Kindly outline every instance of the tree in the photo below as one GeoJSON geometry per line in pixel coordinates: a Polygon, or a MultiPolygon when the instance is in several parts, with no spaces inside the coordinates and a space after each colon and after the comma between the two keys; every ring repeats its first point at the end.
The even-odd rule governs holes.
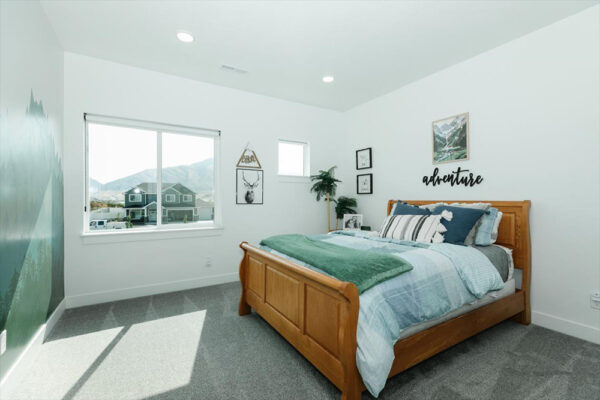
{"type": "Polygon", "coordinates": [[[338,227],[338,221],[343,218],[344,214],[355,214],[356,210],[351,207],[357,207],[357,200],[354,198],[350,198],[345,196],[341,196],[337,199],[331,199],[336,203],[335,210],[336,214],[335,229],[339,228],[338,227]]]}
{"type": "Polygon", "coordinates": [[[330,228],[330,197],[335,196],[336,191],[338,182],[342,182],[339,180],[334,178],[334,171],[336,167],[335,165],[326,171],[320,169],[318,174],[310,176],[311,181],[315,182],[311,188],[311,192],[316,192],[316,200],[320,201],[322,197],[325,197],[327,202],[328,231],[330,228]]]}

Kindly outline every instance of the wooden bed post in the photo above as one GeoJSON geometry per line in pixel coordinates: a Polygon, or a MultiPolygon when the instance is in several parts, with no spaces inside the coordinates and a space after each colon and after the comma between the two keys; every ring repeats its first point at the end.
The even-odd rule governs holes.
{"type": "Polygon", "coordinates": [[[240,248],[244,250],[244,255],[240,263],[239,270],[239,276],[241,284],[242,290],[238,310],[238,314],[241,316],[246,315],[251,313],[251,307],[247,304],[246,297],[246,280],[247,258],[246,253],[242,246],[248,243],[244,241],[240,244],[240,248]]]}
{"type": "Polygon", "coordinates": [[[531,248],[531,242],[529,224],[529,213],[531,202],[527,200],[522,202],[521,220],[517,232],[520,232],[518,239],[520,241],[519,246],[523,253],[521,269],[522,273],[522,278],[521,289],[524,295],[525,306],[524,310],[513,319],[522,324],[529,325],[531,322],[530,294],[532,261],[531,248]]]}
{"type": "Polygon", "coordinates": [[[342,389],[341,400],[360,400],[362,391],[364,390],[363,382],[356,364],[357,338],[356,339],[359,310],[359,293],[357,287],[353,284],[347,284],[343,291],[344,296],[348,301],[349,305],[342,314],[341,331],[341,335],[343,335],[341,350],[341,358],[344,371],[344,381],[342,389]]]}

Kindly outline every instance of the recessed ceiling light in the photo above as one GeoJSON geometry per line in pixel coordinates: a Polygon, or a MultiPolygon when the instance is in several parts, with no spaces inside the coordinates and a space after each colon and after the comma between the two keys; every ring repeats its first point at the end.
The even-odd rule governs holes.
{"type": "Polygon", "coordinates": [[[324,76],[322,79],[323,82],[326,83],[330,83],[334,81],[334,77],[332,76],[324,76]]]}
{"type": "Polygon", "coordinates": [[[194,38],[190,33],[182,31],[178,31],[177,34],[177,38],[181,41],[185,43],[190,43],[194,41],[194,38]]]}

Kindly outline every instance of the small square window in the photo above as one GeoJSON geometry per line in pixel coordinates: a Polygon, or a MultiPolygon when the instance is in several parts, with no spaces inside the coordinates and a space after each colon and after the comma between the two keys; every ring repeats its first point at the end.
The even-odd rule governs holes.
{"type": "Polygon", "coordinates": [[[308,143],[279,140],[278,147],[278,174],[286,176],[309,176],[310,172],[310,166],[309,147],[308,143]]]}
{"type": "Polygon", "coordinates": [[[182,197],[182,201],[185,202],[191,202],[192,200],[192,195],[183,195],[182,197]]]}
{"type": "Polygon", "coordinates": [[[166,194],[165,197],[165,201],[168,203],[172,203],[176,201],[176,197],[175,194],[166,194]]]}

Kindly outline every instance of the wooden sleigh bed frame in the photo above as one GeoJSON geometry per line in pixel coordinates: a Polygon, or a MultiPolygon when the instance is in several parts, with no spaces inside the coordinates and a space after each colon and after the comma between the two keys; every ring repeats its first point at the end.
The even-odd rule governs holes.
{"type": "MultiPolygon", "coordinates": [[[[238,315],[250,314],[252,308],[275,329],[339,389],[343,400],[359,400],[365,387],[356,365],[357,338],[356,334],[359,311],[359,292],[354,284],[341,281],[309,269],[244,242],[240,245],[244,252],[239,271],[242,289],[238,315]]],[[[529,215],[530,201],[485,201],[503,212],[496,243],[512,249],[515,268],[522,270],[522,286],[515,293],[400,340],[394,346],[395,359],[389,377],[396,375],[468,338],[510,318],[523,324],[530,324],[530,303],[531,251],[529,227],[529,215]]],[[[407,201],[414,205],[422,205],[441,201],[407,201]]],[[[395,201],[391,199],[387,206],[388,216],[395,201]]],[[[471,204],[476,201],[459,201],[471,204]]]]}

